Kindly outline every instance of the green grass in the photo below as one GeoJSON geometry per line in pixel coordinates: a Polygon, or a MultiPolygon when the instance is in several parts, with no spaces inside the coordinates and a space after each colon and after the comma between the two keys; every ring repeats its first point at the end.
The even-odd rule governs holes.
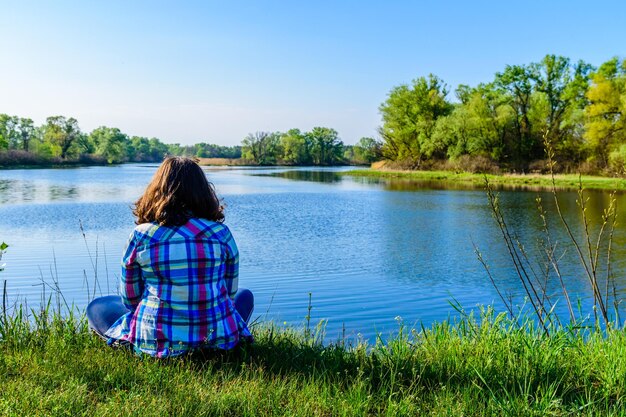
{"type": "MultiPolygon", "coordinates": [[[[492,186],[516,188],[543,189],[552,189],[552,179],[550,175],[529,174],[523,175],[505,174],[501,175],[462,173],[443,171],[405,171],[383,170],[351,170],[339,174],[349,176],[420,181],[436,181],[453,183],[470,187],[484,187],[486,177],[492,186]]],[[[571,174],[567,175],[555,175],[554,179],[557,189],[578,189],[580,178],[585,189],[595,189],[626,190],[626,179],[595,176],[581,176],[571,174]]]]}
{"type": "Polygon", "coordinates": [[[0,328],[0,415],[136,416],[159,416],[334,415],[467,415],[543,416],[548,415],[626,415],[626,335],[623,331],[589,332],[584,338],[562,329],[543,337],[529,321],[520,329],[503,316],[487,312],[477,319],[466,317],[456,323],[441,323],[420,331],[400,327],[399,333],[385,344],[367,345],[321,344],[319,335],[307,337],[303,330],[276,327],[270,323],[254,327],[255,343],[232,352],[163,360],[135,356],[126,350],[110,348],[86,329],[84,319],[40,316],[26,321],[18,313],[1,320],[0,328]]]}

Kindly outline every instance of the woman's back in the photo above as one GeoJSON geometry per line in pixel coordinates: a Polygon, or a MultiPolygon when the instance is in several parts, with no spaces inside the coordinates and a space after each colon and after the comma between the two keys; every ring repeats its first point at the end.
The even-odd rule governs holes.
{"type": "Polygon", "coordinates": [[[233,305],[232,299],[237,291],[238,281],[238,250],[229,229],[223,224],[203,219],[192,218],[183,226],[162,226],[152,223],[145,223],[137,226],[131,235],[128,246],[123,258],[124,287],[121,292],[123,303],[134,312],[123,317],[107,332],[107,336],[129,342],[142,352],[161,357],[176,355],[194,348],[205,346],[229,350],[238,343],[240,336],[251,336],[245,323],[233,305]]]}
{"type": "Polygon", "coordinates": [[[224,218],[223,209],[212,185],[195,161],[182,157],[167,157],[157,170],[142,196],[138,199],[133,210],[138,225],[132,232],[123,256],[119,298],[115,301],[105,297],[90,303],[90,324],[100,334],[106,336],[111,343],[117,341],[131,343],[136,350],[158,357],[175,356],[196,348],[231,349],[242,339],[252,340],[246,324],[253,310],[253,297],[250,291],[244,289],[238,293],[238,250],[230,231],[223,223],[224,218]],[[120,317],[110,325],[109,316],[120,317]],[[246,316],[244,321],[237,309],[246,316]],[[108,330],[99,331],[103,327],[108,330]]]}

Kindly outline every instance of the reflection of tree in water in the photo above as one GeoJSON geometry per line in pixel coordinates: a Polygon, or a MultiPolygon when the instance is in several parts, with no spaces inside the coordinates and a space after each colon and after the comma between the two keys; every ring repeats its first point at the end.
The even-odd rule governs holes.
{"type": "Polygon", "coordinates": [[[17,181],[5,180],[0,180],[0,203],[6,203],[12,200],[11,195],[12,187],[14,186],[13,184],[17,181]]]}
{"type": "MultiPolygon", "coordinates": [[[[565,318],[562,290],[548,258],[546,239],[536,202],[534,203],[526,196],[530,194],[541,198],[541,203],[546,212],[546,219],[554,248],[554,255],[558,262],[565,286],[574,303],[581,303],[580,310],[585,313],[591,311],[593,297],[591,285],[574,245],[558,215],[552,193],[544,191],[537,193],[505,192],[500,194],[501,205],[505,220],[513,234],[513,238],[522,244],[530,262],[538,270],[531,272],[537,275],[541,281],[545,281],[545,271],[549,272],[548,292],[550,296],[561,300],[555,311],[565,318]]],[[[600,240],[599,238],[602,227],[603,217],[611,205],[610,191],[584,191],[584,216],[578,193],[571,191],[558,193],[558,201],[564,218],[582,252],[591,271],[590,257],[598,255],[598,262],[594,266],[600,291],[604,299],[609,299],[610,307],[615,301],[622,315],[626,306],[622,302],[626,293],[626,231],[622,225],[626,224],[626,210],[620,210],[619,207],[626,207],[626,194],[619,194],[615,196],[617,203],[617,226],[612,235],[611,251],[609,247],[610,223],[606,225],[600,240]],[[610,271],[607,265],[610,253],[610,271]],[[613,294],[613,279],[616,287],[613,294]]]]}
{"type": "Polygon", "coordinates": [[[342,181],[342,177],[335,172],[325,171],[308,171],[290,170],[282,172],[266,174],[257,174],[257,176],[263,176],[278,177],[293,180],[314,182],[329,183],[336,183],[342,181]]]}
{"type": "MultiPolygon", "coordinates": [[[[397,254],[390,250],[386,257],[404,268],[402,275],[420,277],[421,269],[430,268],[442,258],[461,263],[467,261],[467,256],[456,258],[457,252],[472,246],[469,237],[466,244],[454,237],[458,235],[471,235],[487,259],[501,289],[513,295],[521,306],[524,300],[513,267],[509,264],[506,246],[495,231],[496,223],[491,218],[487,197],[480,187],[465,183],[355,177],[354,182],[381,186],[382,190],[408,193],[382,193],[388,206],[384,211],[395,213],[384,218],[395,223],[400,217],[407,228],[403,234],[396,233],[393,224],[383,229],[392,231],[387,247],[401,246],[413,250],[417,248],[415,259],[419,260],[418,265],[407,264],[404,258],[394,259],[397,254]],[[440,213],[433,215],[431,207],[411,192],[430,191],[425,198],[436,206],[441,205],[440,213]],[[462,211],[455,210],[460,199],[465,200],[462,211]],[[467,191],[446,193],[445,190],[463,190],[467,191]],[[420,211],[423,216],[420,222],[420,211]]],[[[557,245],[555,251],[565,283],[575,303],[580,301],[584,311],[592,302],[590,283],[581,266],[576,250],[568,236],[556,211],[553,193],[542,189],[499,187],[500,203],[507,224],[514,237],[523,245],[537,276],[543,284],[547,261],[544,244],[546,237],[535,198],[540,197],[545,210],[552,240],[557,245]]],[[[617,225],[612,238],[611,261],[611,275],[615,282],[617,300],[626,300],[626,193],[618,193],[617,198],[617,225]]],[[[584,253],[588,253],[584,222],[576,191],[558,191],[558,198],[562,213],[584,253]]],[[[591,245],[594,252],[605,210],[609,208],[611,196],[609,191],[584,191],[587,222],[591,245]]],[[[599,246],[598,281],[603,295],[607,289],[608,225],[599,246]]],[[[553,271],[549,269],[548,295],[556,300],[562,297],[561,287],[553,271]]],[[[560,301],[556,312],[566,318],[565,301],[560,301]]],[[[622,314],[626,313],[626,304],[622,303],[619,308],[622,314]]],[[[608,283],[612,302],[612,283],[608,283]]],[[[470,272],[467,278],[476,279],[470,272]]]]}
{"type": "Polygon", "coordinates": [[[25,202],[34,200],[36,195],[36,188],[34,183],[28,181],[10,180],[0,180],[0,204],[25,202]]]}
{"type": "Polygon", "coordinates": [[[73,200],[78,196],[79,192],[77,187],[72,186],[68,187],[53,185],[49,186],[49,197],[50,201],[63,200],[73,200]]]}

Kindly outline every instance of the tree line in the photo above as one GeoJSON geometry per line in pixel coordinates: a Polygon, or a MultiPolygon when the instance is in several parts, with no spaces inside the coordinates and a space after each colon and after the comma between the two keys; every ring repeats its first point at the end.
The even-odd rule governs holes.
{"type": "Polygon", "coordinates": [[[126,135],[117,128],[101,126],[88,133],[82,132],[76,119],[62,116],[50,116],[42,126],[35,126],[32,119],[0,114],[0,165],[25,164],[68,163],[74,162],[91,163],[157,162],[167,155],[213,158],[243,159],[244,163],[263,165],[332,165],[349,163],[358,164],[368,164],[380,157],[382,144],[372,138],[363,138],[354,146],[345,146],[334,129],[317,127],[308,132],[292,129],[285,133],[275,132],[263,132],[251,133],[242,140],[241,146],[223,146],[206,143],[198,143],[191,145],[165,144],[160,139],[126,135]]]}
{"type": "Polygon", "coordinates": [[[76,119],[62,116],[52,116],[47,118],[45,123],[40,126],[35,126],[32,119],[0,114],[0,156],[11,157],[18,163],[22,161],[26,163],[67,162],[74,161],[112,163],[133,162],[154,162],[161,161],[165,155],[182,155],[206,158],[239,158],[241,154],[241,146],[223,146],[205,143],[183,146],[179,144],[165,144],[160,139],[126,135],[117,128],[101,126],[88,133],[82,132],[76,119]]]}
{"type": "Polygon", "coordinates": [[[623,173],[626,160],[626,61],[615,57],[596,68],[583,61],[574,62],[563,56],[547,55],[539,62],[523,65],[507,65],[502,72],[497,72],[491,82],[476,86],[460,85],[455,89],[456,101],[448,100],[449,87],[435,75],[420,77],[407,84],[394,87],[379,108],[383,123],[379,130],[383,143],[382,150],[383,156],[401,166],[409,168],[428,168],[439,162],[465,161],[470,163],[479,161],[512,171],[540,170],[546,168],[545,155],[546,143],[554,150],[558,169],[575,171],[623,173]]]}
{"type": "Polygon", "coordinates": [[[354,145],[345,145],[340,139],[336,130],[325,127],[314,127],[310,132],[304,132],[299,129],[291,129],[286,132],[261,132],[251,133],[242,140],[242,157],[259,165],[335,165],[348,163],[353,164],[368,164],[380,158],[382,144],[373,138],[363,137],[354,145]]]}

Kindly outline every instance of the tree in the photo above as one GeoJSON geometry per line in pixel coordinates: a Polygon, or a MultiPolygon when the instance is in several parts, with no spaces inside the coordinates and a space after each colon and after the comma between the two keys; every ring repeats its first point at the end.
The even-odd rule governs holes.
{"type": "Polygon", "coordinates": [[[157,162],[162,161],[165,156],[168,155],[168,146],[160,141],[158,138],[151,138],[148,140],[149,146],[149,161],[157,162]]]}
{"type": "Polygon", "coordinates": [[[0,114],[0,149],[17,149],[20,136],[17,128],[19,123],[19,118],[16,116],[10,116],[7,114],[0,114]]]}
{"type": "Polygon", "coordinates": [[[32,119],[26,118],[20,118],[18,127],[19,135],[21,141],[22,149],[27,152],[29,151],[29,144],[35,133],[35,129],[34,124],[32,119]]]}
{"type": "Polygon", "coordinates": [[[289,165],[304,165],[312,163],[311,154],[311,142],[309,137],[298,129],[291,129],[280,136],[280,143],[282,151],[282,156],[283,162],[289,165]]]}
{"type": "Polygon", "coordinates": [[[57,145],[60,147],[60,158],[65,159],[71,146],[81,133],[77,120],[73,118],[66,119],[64,116],[53,116],[46,119],[45,140],[57,145]]]}
{"type": "Polygon", "coordinates": [[[455,106],[452,114],[438,118],[430,146],[434,147],[434,150],[427,150],[427,153],[443,153],[452,160],[464,155],[481,155],[496,161],[503,159],[505,152],[505,142],[512,124],[512,111],[506,103],[502,92],[495,88],[493,84],[481,84],[475,88],[464,86],[456,91],[461,103],[455,106]]]}
{"type": "Polygon", "coordinates": [[[280,139],[280,133],[260,132],[253,133],[255,134],[250,133],[242,140],[242,157],[252,161],[260,165],[270,165],[275,163],[280,139]]]}
{"type": "Polygon", "coordinates": [[[616,57],[601,65],[599,69],[591,75],[592,84],[587,93],[589,104],[586,108],[585,113],[587,117],[587,122],[585,126],[585,136],[591,151],[591,159],[597,163],[600,168],[608,166],[608,157],[610,153],[621,145],[626,143],[626,60],[621,61],[616,57]]]}
{"type": "Polygon", "coordinates": [[[89,136],[95,147],[96,154],[105,157],[108,163],[118,163],[123,161],[127,158],[125,154],[128,137],[117,128],[112,128],[101,126],[91,132],[89,136]]]}
{"type": "Polygon", "coordinates": [[[495,81],[495,85],[507,94],[507,102],[511,107],[515,116],[514,120],[515,132],[515,144],[511,149],[513,158],[512,159],[517,162],[518,169],[524,169],[524,163],[533,157],[537,152],[543,152],[542,144],[532,136],[532,128],[529,115],[531,110],[531,98],[533,91],[533,82],[535,78],[532,67],[521,65],[507,65],[504,72],[496,74],[495,81]]]}
{"type": "Polygon", "coordinates": [[[576,133],[580,132],[578,118],[586,103],[585,95],[589,85],[589,74],[592,66],[582,61],[571,66],[569,59],[561,56],[546,55],[540,63],[534,64],[532,73],[535,79],[535,89],[545,104],[543,114],[536,118],[537,134],[548,139],[557,153],[557,157],[561,156],[567,159],[578,159],[580,155],[580,149],[583,139],[576,133]]]}
{"type": "Polygon", "coordinates": [[[384,141],[383,152],[385,157],[394,160],[408,161],[413,167],[418,167],[424,158],[430,156],[426,154],[425,150],[435,148],[430,144],[438,117],[449,115],[454,107],[445,99],[448,91],[442,80],[431,74],[428,78],[423,77],[413,80],[412,86],[404,85],[393,88],[387,99],[380,107],[383,120],[383,125],[379,131],[384,141]]]}
{"type": "Polygon", "coordinates": [[[370,164],[380,159],[382,155],[382,143],[373,138],[369,137],[363,137],[352,147],[353,153],[353,160],[358,163],[365,164],[370,164]]]}
{"type": "Polygon", "coordinates": [[[148,138],[142,137],[133,136],[130,140],[130,144],[128,144],[127,149],[127,156],[128,160],[135,162],[144,162],[150,160],[150,144],[148,138]]]}
{"type": "Polygon", "coordinates": [[[314,127],[311,132],[306,133],[306,135],[311,144],[311,158],[314,165],[332,165],[341,161],[343,153],[343,145],[338,136],[338,132],[334,129],[323,127],[314,127]]]}

